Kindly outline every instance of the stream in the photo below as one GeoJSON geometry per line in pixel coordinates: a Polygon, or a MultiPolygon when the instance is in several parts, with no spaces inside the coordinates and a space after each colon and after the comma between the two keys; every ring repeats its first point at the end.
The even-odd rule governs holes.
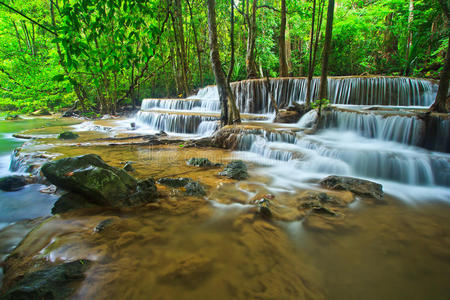
{"type": "MultiPolygon", "coordinates": [[[[151,146],[138,143],[108,143],[108,138],[167,131],[170,138],[199,138],[211,135],[217,128],[217,103],[215,87],[207,87],[189,99],[145,99],[141,110],[135,117],[81,122],[76,120],[48,120],[0,121],[0,175],[7,175],[12,150],[25,142],[11,137],[12,133],[21,131],[36,138],[23,145],[23,153],[52,153],[58,158],[95,153],[111,166],[123,167],[124,163],[132,160],[135,178],[187,177],[200,181],[208,192],[205,198],[187,196],[176,190],[158,184],[159,201],[136,208],[90,208],[73,211],[36,221],[40,224],[31,231],[35,223],[23,220],[49,216],[57,195],[40,193],[41,184],[33,184],[18,192],[0,192],[0,223],[7,227],[0,231],[0,247],[3,259],[28,234],[14,253],[20,258],[9,263],[13,273],[19,274],[31,266],[86,259],[94,262],[71,299],[257,299],[448,299],[450,292],[450,189],[447,118],[441,120],[444,130],[432,141],[417,138],[423,124],[406,109],[398,108],[393,119],[391,108],[368,113],[359,107],[350,112],[337,107],[328,117],[318,133],[308,134],[309,124],[315,117],[311,112],[294,124],[272,124],[273,114],[263,101],[254,106],[249,105],[250,92],[240,95],[240,109],[246,113],[235,150],[207,147],[188,147],[183,143],[151,146]],[[353,195],[349,192],[324,190],[317,181],[331,174],[353,176],[382,183],[385,194],[383,204],[353,195]],[[238,181],[216,175],[223,167],[201,168],[189,166],[185,162],[192,157],[205,157],[215,163],[225,164],[236,159],[243,159],[248,167],[250,179],[238,181]],[[299,199],[324,193],[345,203],[333,217],[300,212],[299,199]],[[255,213],[254,200],[270,194],[273,198],[273,219],[267,220],[255,213]],[[81,136],[75,141],[63,141],[55,138],[63,130],[75,131],[81,136]],[[109,224],[100,233],[96,228],[106,220],[109,224]],[[130,130],[130,122],[136,122],[137,130],[130,130]]],[[[424,81],[408,81],[411,97],[392,95],[399,105],[427,105],[436,87],[424,81]]],[[[365,81],[337,79],[331,86],[335,95],[346,95],[344,103],[351,104],[355,101],[352,90],[365,94],[354,85],[365,81]]],[[[293,92],[286,99],[300,98],[302,80],[275,83],[282,95],[284,84],[293,92]]],[[[391,89],[403,84],[404,80],[373,79],[371,85],[391,89]]],[[[366,97],[364,103],[373,103],[378,98],[387,103],[386,93],[379,91],[377,98],[366,97]]],[[[235,85],[235,91],[251,84],[247,81],[235,85]]]]}

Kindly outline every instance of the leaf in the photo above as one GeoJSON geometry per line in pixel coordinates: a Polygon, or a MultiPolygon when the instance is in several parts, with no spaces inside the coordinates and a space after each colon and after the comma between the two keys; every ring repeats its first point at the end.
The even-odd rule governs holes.
{"type": "Polygon", "coordinates": [[[52,79],[53,81],[60,82],[65,80],[65,75],[63,74],[57,74],[59,75],[55,75],[52,79]]]}

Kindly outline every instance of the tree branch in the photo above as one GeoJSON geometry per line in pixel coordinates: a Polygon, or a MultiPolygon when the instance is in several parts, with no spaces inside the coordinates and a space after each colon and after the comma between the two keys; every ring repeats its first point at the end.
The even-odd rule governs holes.
{"type": "Polygon", "coordinates": [[[6,7],[16,13],[27,19],[33,23],[47,31],[56,36],[57,36],[56,32],[53,31],[44,26],[37,22],[32,19],[21,12],[17,10],[16,10],[12,7],[0,1],[0,5],[2,5],[6,7]]]}

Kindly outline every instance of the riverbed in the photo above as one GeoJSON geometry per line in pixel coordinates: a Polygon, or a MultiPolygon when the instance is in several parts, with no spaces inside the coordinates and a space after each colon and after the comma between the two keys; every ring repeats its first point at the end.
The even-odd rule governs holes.
{"type": "MultiPolygon", "coordinates": [[[[78,126],[80,137],[77,141],[60,141],[56,139],[57,132],[74,127],[44,126],[24,133],[43,138],[30,141],[23,148],[27,151],[42,151],[59,154],[56,158],[93,153],[99,154],[108,164],[121,168],[126,161],[133,161],[135,170],[132,175],[138,178],[189,177],[202,182],[208,191],[205,198],[188,197],[174,190],[158,185],[160,201],[137,208],[119,209],[86,209],[54,216],[44,220],[27,237],[16,251],[21,259],[12,263],[12,273],[20,274],[36,263],[49,264],[88,258],[95,262],[72,298],[82,299],[236,299],[447,299],[450,294],[450,217],[450,205],[444,201],[403,201],[392,192],[385,196],[386,203],[381,204],[357,198],[334,219],[312,216],[305,218],[293,217],[291,210],[280,208],[278,217],[268,220],[256,215],[251,200],[267,194],[274,195],[276,204],[288,206],[297,196],[318,191],[301,185],[281,189],[267,165],[253,160],[247,161],[250,178],[240,182],[217,176],[219,168],[205,169],[187,166],[185,161],[192,157],[206,157],[216,163],[226,163],[235,158],[242,158],[242,154],[223,149],[186,147],[182,144],[155,146],[129,145],[111,145],[100,140],[116,134],[113,128],[122,126],[123,122],[105,120],[78,126]],[[111,224],[100,233],[93,231],[103,220],[111,220],[111,224]]],[[[42,185],[30,185],[21,191],[0,194],[2,222],[13,225],[5,229],[17,236],[29,231],[31,226],[23,226],[24,219],[47,216],[57,196],[38,192],[42,185]],[[35,215],[33,205],[40,208],[35,215]]],[[[11,138],[11,133],[30,128],[36,128],[35,121],[11,121],[3,123],[9,134],[1,141],[4,157],[8,157],[13,148],[21,145],[24,141],[11,138]]],[[[11,239],[1,239],[2,246],[11,239]]]]}

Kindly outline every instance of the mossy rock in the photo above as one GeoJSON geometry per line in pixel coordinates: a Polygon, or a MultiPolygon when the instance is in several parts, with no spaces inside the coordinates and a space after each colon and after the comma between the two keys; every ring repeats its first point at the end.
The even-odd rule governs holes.
{"type": "Polygon", "coordinates": [[[5,118],[5,120],[17,120],[21,119],[19,115],[17,114],[8,114],[5,118]]]}
{"type": "Polygon", "coordinates": [[[82,195],[92,202],[97,204],[116,207],[129,206],[127,199],[137,191],[138,184],[136,180],[121,169],[115,168],[106,164],[98,155],[92,154],[88,154],[82,156],[65,158],[44,164],[41,169],[45,177],[53,184],[67,191],[70,191],[82,195]]]}
{"type": "Polygon", "coordinates": [[[185,194],[188,196],[192,196],[201,197],[206,195],[206,193],[201,184],[197,181],[191,181],[184,186],[185,190],[185,194]]]}
{"type": "Polygon", "coordinates": [[[187,161],[187,165],[201,167],[210,167],[215,165],[209,160],[210,159],[205,158],[192,158],[187,161]]]}
{"type": "Polygon", "coordinates": [[[22,189],[27,183],[26,179],[22,176],[12,175],[13,176],[9,176],[0,178],[0,190],[11,192],[9,191],[16,191],[22,189]]]}
{"type": "Polygon", "coordinates": [[[62,139],[67,140],[76,139],[80,136],[79,135],[70,131],[65,131],[67,132],[64,132],[58,135],[58,139],[62,139]]]}
{"type": "Polygon", "coordinates": [[[244,162],[240,160],[236,160],[229,163],[222,172],[219,172],[219,175],[228,177],[229,178],[239,180],[247,179],[249,177],[247,171],[247,167],[244,162]]]}
{"type": "Polygon", "coordinates": [[[1,296],[0,295],[0,300],[36,299],[54,299],[52,300],[66,299],[72,295],[76,290],[76,283],[80,284],[85,277],[85,273],[92,263],[88,260],[77,260],[75,261],[66,263],[50,267],[34,272],[25,275],[14,285],[1,296]]]}

